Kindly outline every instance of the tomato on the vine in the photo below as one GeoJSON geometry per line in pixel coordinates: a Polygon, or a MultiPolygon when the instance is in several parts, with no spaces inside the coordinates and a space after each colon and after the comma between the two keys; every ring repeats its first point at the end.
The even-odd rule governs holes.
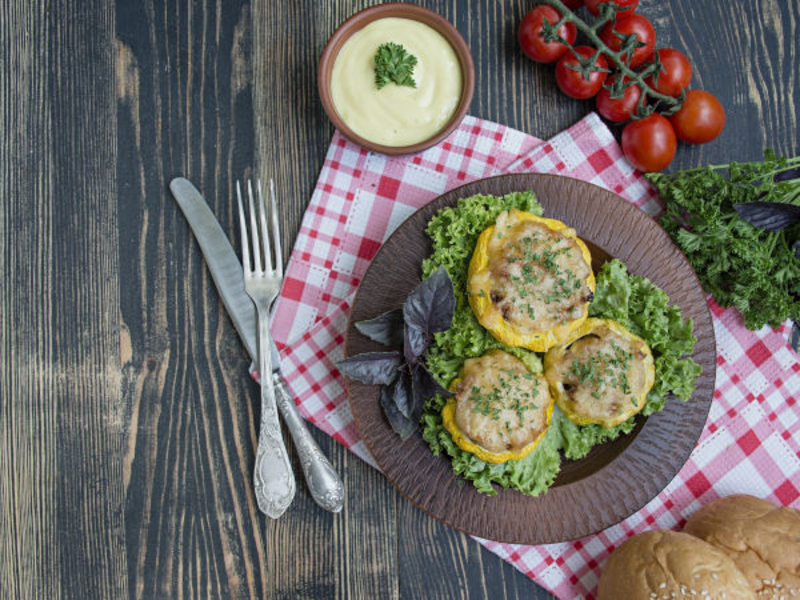
{"type": "Polygon", "coordinates": [[[640,0],[585,0],[585,4],[591,14],[598,17],[600,10],[600,5],[610,1],[620,7],[616,14],[617,21],[626,18],[632,14],[638,6],[640,0]]]}
{"type": "Polygon", "coordinates": [[[611,22],[601,30],[599,37],[605,44],[615,52],[619,51],[623,43],[619,35],[627,36],[635,34],[639,42],[646,44],[633,50],[629,63],[629,67],[635,67],[647,61],[653,53],[656,42],[656,34],[653,25],[647,18],[635,12],[623,20],[618,20],[615,27],[611,22]]]}
{"type": "Polygon", "coordinates": [[[654,113],[642,119],[634,121],[625,126],[622,135],[622,144],[623,152],[628,161],[638,170],[646,172],[658,172],[666,168],[671,162],[675,154],[677,146],[676,134],[669,122],[664,116],[654,113]]]}
{"type": "Polygon", "coordinates": [[[709,142],[716,138],[724,128],[726,115],[724,109],[718,99],[710,93],[704,90],[689,90],[686,94],[683,104],[677,112],[669,118],[678,138],[682,141],[695,144],[701,144],[709,142]]]}
{"type": "MultiPolygon", "coordinates": [[[[561,57],[557,64],[555,74],[557,84],[563,93],[570,97],[578,99],[584,99],[593,97],[600,91],[607,74],[607,60],[602,54],[597,56],[592,65],[593,70],[589,73],[588,80],[580,70],[580,59],[570,52],[561,57]]],[[[586,60],[591,59],[596,53],[596,49],[586,46],[576,46],[573,50],[586,60]]]]}
{"type": "MultiPolygon", "coordinates": [[[[542,36],[545,19],[550,25],[555,25],[561,20],[562,16],[556,9],[548,5],[538,5],[527,13],[520,24],[518,35],[521,48],[528,57],[537,62],[544,63],[550,63],[555,61],[565,53],[568,49],[566,45],[558,41],[546,42],[542,36]]],[[[571,45],[575,42],[578,31],[574,23],[564,23],[556,32],[571,45]]]]}
{"type": "MultiPolygon", "coordinates": [[[[607,87],[603,87],[599,92],[596,98],[597,111],[605,118],[610,121],[618,123],[629,120],[636,112],[636,107],[642,94],[641,89],[637,84],[633,84],[623,90],[623,95],[618,98],[613,98],[610,91],[607,87]]],[[[607,81],[607,86],[612,82],[607,81]]]]}
{"type": "Polygon", "coordinates": [[[646,82],[648,86],[665,95],[672,96],[678,96],[690,84],[692,77],[692,68],[688,59],[681,51],[671,48],[661,48],[656,51],[662,68],[656,77],[652,76],[647,77],[646,82]]]}

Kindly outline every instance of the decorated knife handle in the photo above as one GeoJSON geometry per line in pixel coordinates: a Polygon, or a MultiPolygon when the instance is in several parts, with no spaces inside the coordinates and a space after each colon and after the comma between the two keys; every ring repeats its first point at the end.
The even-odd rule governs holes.
{"type": "Polygon", "coordinates": [[[274,372],[272,379],[276,402],[287,425],[301,460],[302,467],[311,495],[318,505],[327,510],[336,513],[342,511],[344,500],[344,489],[343,482],[317,444],[306,427],[293,401],[279,372],[274,372]]]}

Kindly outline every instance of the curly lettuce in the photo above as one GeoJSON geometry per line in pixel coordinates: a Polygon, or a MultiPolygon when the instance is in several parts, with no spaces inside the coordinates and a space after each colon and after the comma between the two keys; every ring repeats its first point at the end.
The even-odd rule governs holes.
{"type": "MultiPolygon", "coordinates": [[[[423,276],[428,277],[442,265],[447,271],[456,289],[456,306],[451,329],[437,334],[427,353],[427,368],[446,387],[456,378],[466,359],[479,356],[495,347],[519,357],[533,373],[542,374],[542,357],[538,354],[524,349],[505,346],[490,335],[477,321],[468,303],[466,291],[468,264],[480,233],[495,222],[501,212],[515,208],[541,216],[543,211],[532,192],[518,192],[499,197],[480,195],[460,199],[456,207],[443,209],[432,218],[426,231],[433,241],[433,252],[423,263],[423,276]]],[[[597,275],[597,287],[590,311],[591,316],[616,320],[648,342],[655,356],[656,382],[648,397],[643,413],[647,415],[662,409],[670,392],[682,400],[690,399],[700,367],[690,357],[696,340],[692,335],[692,322],[683,320],[679,307],[671,305],[666,293],[645,278],[629,274],[624,264],[616,259],[604,265],[597,275]]],[[[459,448],[442,424],[441,411],[446,400],[439,395],[427,400],[421,421],[423,436],[434,454],[449,457],[454,473],[473,484],[479,492],[495,495],[498,487],[514,489],[529,496],[536,496],[549,489],[559,472],[562,458],[575,459],[585,456],[594,446],[631,432],[635,425],[635,417],[613,428],[606,429],[598,425],[578,426],[566,418],[556,407],[551,427],[537,449],[522,460],[490,464],[459,448]]]]}

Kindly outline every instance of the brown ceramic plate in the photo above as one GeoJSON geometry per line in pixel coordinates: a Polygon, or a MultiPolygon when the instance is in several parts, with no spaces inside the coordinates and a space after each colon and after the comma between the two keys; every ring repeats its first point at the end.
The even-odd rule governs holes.
{"type": "Polygon", "coordinates": [[[636,512],[665,488],[686,462],[704,427],[712,399],[715,376],[715,337],[706,297],[687,259],[653,219],[615,194],[582,181],[559,176],[530,174],[499,176],[470,183],[439,197],[408,218],[380,249],[361,282],[351,313],[345,348],[346,356],[382,349],[356,331],[353,324],[399,306],[419,281],[422,261],[432,249],[424,230],[431,217],[441,208],[455,205],[458,199],[480,193],[500,196],[513,191],[533,190],[544,209],[545,215],[573,226],[592,251],[594,271],[613,256],[623,260],[631,273],[646,276],[667,292],[672,302],[679,304],[685,317],[693,318],[697,342],[694,358],[703,368],[693,397],[687,404],[671,398],[663,411],[647,418],[641,417],[632,434],[594,448],[586,458],[574,461],[564,460],[554,486],[534,499],[512,490],[501,490],[494,498],[478,493],[470,482],[459,482],[446,457],[435,457],[419,432],[404,442],[393,432],[381,412],[378,387],[348,381],[351,406],[359,431],[373,457],[395,487],[422,510],[458,530],[489,539],[511,543],[540,544],[573,540],[603,530],[636,512]]]}
{"type": "Polygon", "coordinates": [[[383,4],[367,8],[352,16],[339,26],[327,43],[320,60],[318,71],[318,89],[324,109],[334,125],[345,137],[369,150],[389,155],[402,155],[418,153],[437,144],[449,136],[464,118],[473,97],[475,78],[474,62],[466,42],[455,27],[443,17],[434,11],[415,4],[398,2],[383,4]],[[426,140],[408,146],[387,146],[370,141],[353,132],[336,110],[330,89],[330,78],[338,52],[352,35],[374,21],[390,17],[410,19],[418,21],[432,28],[445,38],[453,48],[459,60],[462,76],[462,92],[460,101],[451,119],[442,129],[426,140]]]}

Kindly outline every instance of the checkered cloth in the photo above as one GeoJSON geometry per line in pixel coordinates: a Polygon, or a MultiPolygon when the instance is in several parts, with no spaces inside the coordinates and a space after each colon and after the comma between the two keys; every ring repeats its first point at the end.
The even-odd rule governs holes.
{"type": "MultiPolygon", "coordinates": [[[[303,416],[374,466],[354,424],[342,378],[333,364],[343,357],[344,330],[354,293],[373,256],[390,233],[414,211],[447,190],[476,179],[511,172],[557,173],[589,181],[615,192],[654,216],[661,208],[657,196],[646,180],[627,163],[609,130],[594,113],[546,142],[502,125],[467,117],[454,133],[437,146],[415,156],[394,158],[368,152],[335,133],[297,239],[275,314],[273,333],[282,351],[281,368],[303,416]]],[[[717,341],[717,385],[707,425],[690,459],[670,484],[647,506],[618,525],[579,541],[540,546],[513,545],[478,539],[480,543],[562,598],[593,597],[603,562],[615,547],[635,533],[654,528],[679,529],[694,510],[717,497],[746,492],[775,502],[800,508],[800,362],[787,343],[788,323],[776,330],[747,331],[735,309],[723,310],[709,297],[717,341]]]]}

